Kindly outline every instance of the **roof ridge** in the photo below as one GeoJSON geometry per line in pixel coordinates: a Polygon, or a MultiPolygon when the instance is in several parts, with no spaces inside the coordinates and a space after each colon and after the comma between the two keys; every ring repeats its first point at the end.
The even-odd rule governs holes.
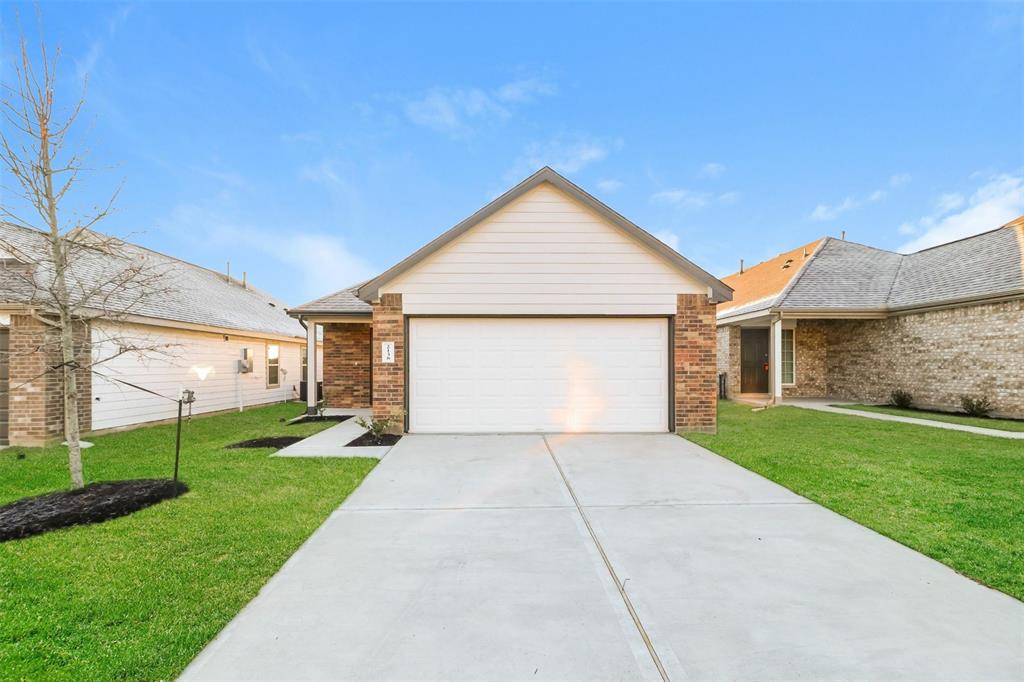
{"type": "Polygon", "coordinates": [[[893,293],[896,288],[896,286],[901,274],[903,265],[908,257],[909,256],[901,254],[899,262],[895,273],[885,297],[885,305],[888,307],[893,293]]]}
{"type": "Polygon", "coordinates": [[[806,272],[808,266],[814,260],[827,244],[836,239],[826,234],[821,240],[813,252],[801,264],[798,270],[783,289],[777,296],[775,300],[775,305],[779,307],[796,284],[803,276],[806,272]]]}

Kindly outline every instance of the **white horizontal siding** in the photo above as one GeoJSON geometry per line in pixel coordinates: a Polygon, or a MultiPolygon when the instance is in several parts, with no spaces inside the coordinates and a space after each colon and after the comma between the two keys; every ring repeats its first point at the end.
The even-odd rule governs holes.
{"type": "Polygon", "coordinates": [[[548,185],[535,188],[383,287],[381,293],[402,293],[405,314],[500,314],[669,315],[676,311],[676,293],[705,293],[707,287],[678,271],[652,251],[581,204],[548,185]]]}
{"type": "Polygon", "coordinates": [[[168,398],[175,398],[183,387],[196,391],[196,401],[191,408],[194,414],[282,401],[297,397],[301,376],[300,353],[303,346],[302,342],[288,343],[229,335],[225,342],[223,335],[107,322],[93,324],[93,359],[98,362],[92,381],[93,407],[92,429],[96,430],[119,427],[176,417],[176,403],[107,379],[99,374],[138,385],[168,398]],[[280,386],[266,387],[266,346],[275,342],[280,348],[280,386]],[[129,353],[115,357],[118,338],[146,347],[168,346],[164,349],[143,354],[129,353]],[[239,375],[235,367],[243,348],[248,348],[253,362],[253,372],[239,375]],[[205,380],[199,377],[205,371],[205,380]]]}

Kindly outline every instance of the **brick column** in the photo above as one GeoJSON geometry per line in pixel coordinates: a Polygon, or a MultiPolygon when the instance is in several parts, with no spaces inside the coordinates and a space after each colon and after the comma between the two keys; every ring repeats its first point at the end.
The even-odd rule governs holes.
{"type": "Polygon", "coordinates": [[[716,320],[715,313],[716,307],[704,294],[679,294],[677,298],[677,310],[674,331],[675,393],[675,423],[677,432],[715,432],[717,423],[716,411],[717,403],[716,320]]]}
{"type": "Polygon", "coordinates": [[[368,323],[323,324],[324,359],[323,378],[325,403],[327,407],[346,408],[371,408],[371,347],[372,325],[368,323]]]}
{"type": "MultiPolygon", "coordinates": [[[[9,333],[9,441],[11,445],[40,446],[63,438],[63,404],[60,372],[50,369],[60,364],[59,331],[29,315],[12,315],[9,333]]],[[[81,433],[91,430],[91,372],[84,368],[77,373],[79,399],[78,408],[81,433]]],[[[84,323],[74,331],[79,360],[84,364],[90,362],[91,350],[89,327],[84,323]]]]}
{"type": "Polygon", "coordinates": [[[718,373],[725,372],[727,376],[726,385],[726,394],[728,398],[733,398],[740,393],[741,349],[741,328],[737,326],[718,326],[717,335],[718,373]]]}
{"type": "Polygon", "coordinates": [[[395,417],[399,418],[392,430],[400,433],[404,428],[405,388],[405,340],[404,319],[401,294],[382,294],[379,301],[372,304],[373,313],[372,354],[373,360],[372,383],[372,409],[374,418],[395,417]],[[382,343],[391,341],[395,344],[395,355],[393,363],[382,363],[382,343]]]}

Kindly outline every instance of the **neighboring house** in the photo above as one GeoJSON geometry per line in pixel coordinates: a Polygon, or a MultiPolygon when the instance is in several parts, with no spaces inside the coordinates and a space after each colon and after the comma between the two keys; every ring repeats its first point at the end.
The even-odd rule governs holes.
{"type": "MultiPolygon", "coordinates": [[[[79,384],[82,396],[79,409],[83,432],[113,429],[175,417],[176,399],[182,387],[196,390],[192,413],[220,411],[297,398],[305,372],[305,331],[299,322],[288,316],[281,302],[237,279],[136,246],[122,243],[119,256],[96,251],[78,276],[87,283],[112,270],[109,261],[144,262],[159,275],[159,294],[135,302],[111,297],[106,319],[95,319],[78,332],[80,355],[79,384]],[[117,353],[125,343],[147,350],[143,353],[117,353]],[[122,384],[133,383],[162,397],[122,384]]],[[[46,244],[41,232],[0,224],[0,243],[10,247],[0,254],[0,444],[39,445],[59,438],[63,431],[62,389],[58,373],[49,369],[60,364],[55,330],[40,319],[52,318],[39,296],[33,295],[26,276],[44,285],[44,267],[32,264],[46,244]]]]}
{"type": "Polygon", "coordinates": [[[733,301],[718,306],[718,370],[727,375],[726,386],[729,397],[749,396],[778,402],[790,397],[818,397],[886,403],[894,389],[910,390],[917,405],[943,409],[959,408],[961,395],[990,398],[998,414],[1024,418],[1024,216],[998,229],[907,255],[903,255],[829,237],[816,241],[724,278],[735,291],[733,301]]]}
{"type": "Polygon", "coordinates": [[[544,168],[378,277],[290,310],[306,322],[311,335],[319,324],[324,330],[324,398],[329,407],[371,407],[375,417],[404,417],[404,429],[413,432],[556,432],[577,431],[662,432],[672,430],[715,430],[716,417],[715,305],[730,298],[731,289],[549,168],[544,168]]]}

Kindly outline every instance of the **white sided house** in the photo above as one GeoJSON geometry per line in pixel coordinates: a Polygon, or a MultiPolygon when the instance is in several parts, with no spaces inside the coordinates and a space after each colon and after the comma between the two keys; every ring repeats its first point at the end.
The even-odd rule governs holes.
{"type": "Polygon", "coordinates": [[[324,394],[328,407],[372,407],[375,417],[399,418],[398,428],[423,433],[520,432],[656,432],[715,429],[715,304],[730,298],[731,289],[548,167],[543,169],[375,279],[290,310],[307,324],[309,334],[323,326],[325,347],[324,394]]]}
{"type": "MultiPolygon", "coordinates": [[[[118,255],[95,253],[76,276],[82,281],[119,266],[108,259],[138,259],[159,274],[159,293],[118,309],[116,304],[107,308],[108,315],[92,319],[76,333],[81,368],[78,373],[80,391],[79,414],[83,433],[116,429],[174,418],[181,389],[195,390],[194,414],[231,410],[301,398],[306,378],[306,332],[300,322],[288,316],[282,303],[244,281],[134,245],[121,243],[118,255]],[[122,352],[127,345],[140,350],[122,352]]],[[[44,267],[33,261],[44,243],[41,233],[4,224],[0,243],[7,247],[0,255],[0,445],[41,445],[63,436],[63,411],[59,375],[51,369],[60,363],[55,329],[46,324],[51,312],[31,292],[30,278],[40,281],[44,267]]]]}

